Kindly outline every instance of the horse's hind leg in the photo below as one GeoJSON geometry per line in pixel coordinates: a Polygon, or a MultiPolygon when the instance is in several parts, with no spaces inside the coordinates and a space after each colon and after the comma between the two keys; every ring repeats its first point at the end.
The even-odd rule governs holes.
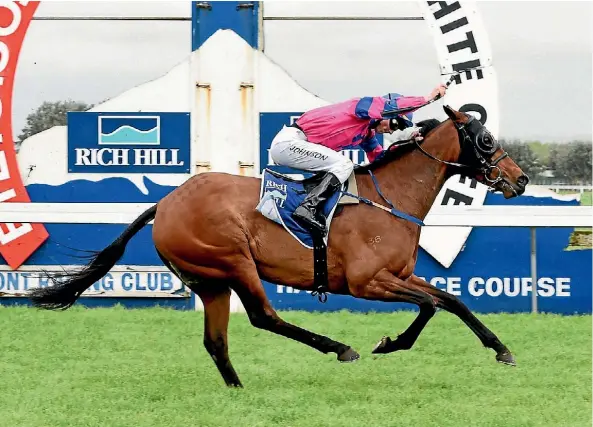
{"type": "Polygon", "coordinates": [[[323,353],[328,353],[332,352],[336,354],[339,361],[348,362],[356,360],[361,356],[350,347],[342,343],[334,341],[327,337],[313,333],[309,331],[286,322],[280,318],[272,307],[265,293],[263,286],[255,268],[247,267],[240,273],[241,280],[231,286],[241,300],[251,322],[253,326],[269,331],[305,344],[323,353]]]}
{"type": "Polygon", "coordinates": [[[414,304],[419,307],[419,313],[413,322],[394,340],[385,335],[374,348],[371,353],[380,354],[390,353],[401,350],[408,350],[412,348],[420,334],[435,313],[436,311],[435,303],[430,295],[423,291],[419,290],[385,270],[381,270],[368,284],[359,287],[355,287],[351,290],[355,297],[376,300],[394,302],[405,302],[414,304]]]}
{"type": "Polygon", "coordinates": [[[496,360],[503,363],[515,366],[515,360],[512,354],[505,345],[501,343],[497,336],[491,331],[468,309],[466,305],[455,296],[441,290],[416,276],[412,276],[407,280],[413,285],[436,298],[438,307],[458,316],[474,333],[480,340],[485,347],[491,348],[497,352],[496,360]]]}
{"type": "Polygon", "coordinates": [[[178,269],[157,250],[158,255],[166,267],[167,267],[202,300],[204,307],[204,346],[214,361],[227,386],[243,387],[230,361],[228,354],[228,340],[227,335],[230,311],[230,299],[231,293],[229,287],[225,284],[214,282],[210,283],[197,279],[186,273],[183,273],[178,269]]]}
{"type": "Polygon", "coordinates": [[[231,292],[228,286],[223,284],[202,282],[198,283],[189,282],[188,286],[199,296],[203,303],[204,307],[205,322],[204,327],[204,345],[207,351],[210,355],[223,378],[227,386],[243,387],[230,361],[228,354],[228,341],[227,334],[230,310],[230,300],[231,292]]]}

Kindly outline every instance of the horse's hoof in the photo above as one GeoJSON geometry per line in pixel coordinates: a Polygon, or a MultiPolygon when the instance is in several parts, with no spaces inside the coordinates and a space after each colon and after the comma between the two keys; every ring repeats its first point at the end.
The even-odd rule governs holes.
{"type": "Polygon", "coordinates": [[[337,359],[341,362],[353,362],[359,359],[360,355],[354,350],[350,347],[350,348],[339,355],[337,359]]]}
{"type": "Polygon", "coordinates": [[[501,363],[512,366],[516,366],[516,362],[514,357],[511,352],[507,350],[496,355],[496,360],[501,363]]]}
{"type": "Polygon", "coordinates": [[[375,354],[379,354],[386,353],[390,352],[389,348],[393,343],[391,339],[387,335],[380,340],[380,342],[373,348],[372,353],[375,354]]]}

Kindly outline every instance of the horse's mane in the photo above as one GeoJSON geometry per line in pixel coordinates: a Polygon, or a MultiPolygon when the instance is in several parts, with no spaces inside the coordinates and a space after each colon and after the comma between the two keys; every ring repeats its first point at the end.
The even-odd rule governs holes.
{"type": "MultiPolygon", "coordinates": [[[[355,166],[355,172],[365,173],[387,163],[388,163],[401,157],[405,154],[417,148],[415,143],[409,143],[403,142],[395,142],[387,149],[382,157],[364,166],[355,166]]],[[[415,125],[419,127],[420,134],[425,138],[435,129],[443,123],[437,119],[431,118],[419,122],[415,125]]]]}

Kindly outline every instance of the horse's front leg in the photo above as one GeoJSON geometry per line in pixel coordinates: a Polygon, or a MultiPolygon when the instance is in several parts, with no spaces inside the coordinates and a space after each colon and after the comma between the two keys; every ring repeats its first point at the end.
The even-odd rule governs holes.
{"type": "Polygon", "coordinates": [[[423,329],[435,313],[436,309],[435,301],[429,294],[398,278],[386,270],[382,270],[375,275],[371,281],[364,285],[354,286],[351,290],[353,296],[364,299],[395,302],[405,302],[418,305],[419,309],[419,314],[406,330],[394,340],[386,336],[376,345],[372,352],[375,353],[389,353],[400,350],[406,350],[411,349],[423,329]]]}
{"type": "Polygon", "coordinates": [[[510,351],[498,338],[494,333],[490,330],[468,309],[464,303],[455,296],[441,290],[433,286],[424,280],[414,275],[413,275],[406,281],[417,289],[425,292],[433,296],[436,300],[437,307],[441,308],[451,313],[456,315],[469,327],[480,340],[485,347],[493,349],[496,353],[496,360],[502,363],[514,366],[516,365],[514,357],[510,351]]]}

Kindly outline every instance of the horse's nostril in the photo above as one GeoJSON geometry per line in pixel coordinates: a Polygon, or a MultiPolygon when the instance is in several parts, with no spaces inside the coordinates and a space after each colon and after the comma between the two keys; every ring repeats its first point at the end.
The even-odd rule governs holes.
{"type": "Polygon", "coordinates": [[[525,175],[521,175],[521,176],[517,178],[517,184],[522,187],[524,187],[528,184],[529,180],[529,178],[525,175]]]}

